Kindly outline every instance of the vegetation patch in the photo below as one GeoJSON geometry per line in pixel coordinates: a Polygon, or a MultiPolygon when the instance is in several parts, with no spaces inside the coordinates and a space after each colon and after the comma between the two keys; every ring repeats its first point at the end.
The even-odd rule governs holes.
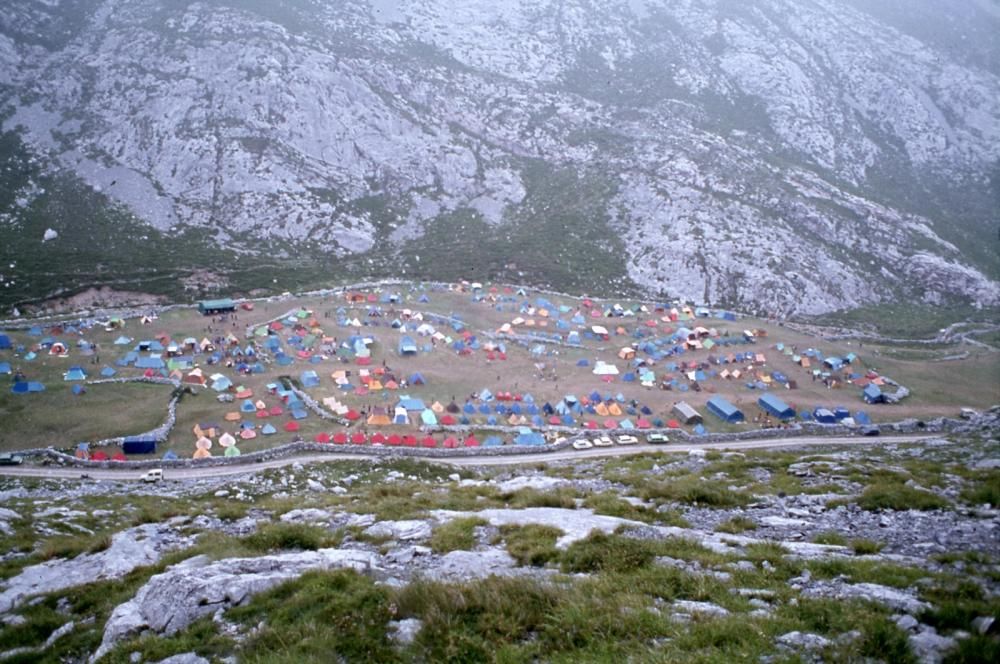
{"type": "Polygon", "coordinates": [[[867,511],[888,510],[902,511],[913,509],[925,511],[950,508],[952,504],[946,499],[933,493],[912,488],[900,483],[879,482],[868,486],[857,500],[858,506],[867,511]]]}
{"type": "Polygon", "coordinates": [[[475,528],[487,525],[486,521],[478,517],[466,517],[451,520],[434,528],[430,541],[430,546],[435,553],[445,553],[457,550],[470,550],[476,545],[475,528]]]}
{"type": "Polygon", "coordinates": [[[642,493],[644,499],[662,502],[677,502],[699,506],[719,508],[741,507],[749,503],[751,499],[749,495],[731,490],[721,482],[705,480],[690,475],[677,480],[651,482],[646,485],[642,493]]]}
{"type": "Polygon", "coordinates": [[[879,553],[883,549],[885,545],[884,543],[864,538],[855,539],[850,541],[850,546],[855,555],[871,555],[879,553]]]}
{"type": "Polygon", "coordinates": [[[572,573],[627,572],[641,568],[650,564],[656,556],[655,545],[649,541],[636,539],[617,534],[609,535],[600,531],[593,531],[587,538],[574,542],[561,555],[561,566],[563,571],[572,573]]]}
{"type": "Polygon", "coordinates": [[[718,532],[733,534],[738,534],[743,532],[755,530],[758,526],[751,518],[739,515],[731,518],[719,524],[715,527],[715,531],[718,532]]]}
{"type": "Polygon", "coordinates": [[[278,522],[264,525],[256,532],[242,539],[243,543],[251,550],[262,553],[278,550],[316,550],[324,548],[335,548],[341,543],[342,537],[338,534],[318,526],[278,522]]]}
{"type": "Polygon", "coordinates": [[[559,557],[559,551],[556,547],[556,541],[565,533],[557,528],[538,524],[516,525],[508,524],[500,527],[500,536],[505,543],[505,547],[510,554],[520,565],[543,566],[559,557]]]}

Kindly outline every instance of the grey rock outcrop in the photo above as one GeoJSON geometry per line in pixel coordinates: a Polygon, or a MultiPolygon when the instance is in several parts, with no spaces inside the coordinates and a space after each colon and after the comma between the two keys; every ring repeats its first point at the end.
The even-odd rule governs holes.
{"type": "Polygon", "coordinates": [[[136,568],[157,563],[165,552],[190,545],[192,538],[181,535],[171,528],[160,524],[145,524],[114,534],[107,549],[98,552],[81,554],[71,559],[57,559],[27,567],[18,575],[4,582],[0,594],[0,613],[8,612],[32,595],[51,592],[98,581],[121,578],[136,568]]]}
{"type": "Polygon", "coordinates": [[[97,661],[121,639],[147,630],[159,634],[173,634],[200,618],[243,603],[255,595],[279,584],[299,577],[307,571],[347,568],[370,574],[377,566],[378,557],[368,552],[334,549],[279,554],[254,558],[227,559],[211,562],[206,556],[199,556],[180,563],[153,577],[139,589],[134,598],[116,608],[106,623],[102,643],[91,661],[97,661]]]}

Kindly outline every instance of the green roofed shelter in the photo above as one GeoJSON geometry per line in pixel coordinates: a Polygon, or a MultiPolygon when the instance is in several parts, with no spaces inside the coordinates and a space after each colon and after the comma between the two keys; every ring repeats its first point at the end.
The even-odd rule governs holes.
{"type": "Polygon", "coordinates": [[[199,312],[204,315],[211,315],[219,313],[228,313],[236,310],[236,304],[232,299],[226,298],[227,299],[207,300],[203,300],[198,303],[199,312]]]}

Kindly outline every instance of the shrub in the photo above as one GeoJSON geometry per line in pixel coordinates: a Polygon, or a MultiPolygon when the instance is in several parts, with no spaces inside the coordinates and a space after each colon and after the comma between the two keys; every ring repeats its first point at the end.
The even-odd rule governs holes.
{"type": "Polygon", "coordinates": [[[712,507],[739,507],[747,504],[751,501],[748,495],[739,492],[733,491],[720,482],[702,480],[694,477],[685,477],[677,480],[656,482],[647,485],[643,493],[644,498],[652,500],[663,500],[712,507]]]}

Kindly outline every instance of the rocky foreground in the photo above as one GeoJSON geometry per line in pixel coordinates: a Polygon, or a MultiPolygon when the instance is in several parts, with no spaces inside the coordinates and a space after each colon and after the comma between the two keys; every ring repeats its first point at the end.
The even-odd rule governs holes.
{"type": "Polygon", "coordinates": [[[639,661],[723,658],[729,661],[843,660],[924,661],[995,661],[1000,600],[1000,450],[994,414],[981,418],[979,431],[913,444],[789,452],[657,454],[606,460],[591,459],[527,468],[452,470],[405,460],[297,465],[256,475],[145,486],[129,482],[2,480],[0,529],[5,552],[0,560],[0,661],[329,661],[335,652],[343,660],[591,660],[623,655],[639,661]]]}

